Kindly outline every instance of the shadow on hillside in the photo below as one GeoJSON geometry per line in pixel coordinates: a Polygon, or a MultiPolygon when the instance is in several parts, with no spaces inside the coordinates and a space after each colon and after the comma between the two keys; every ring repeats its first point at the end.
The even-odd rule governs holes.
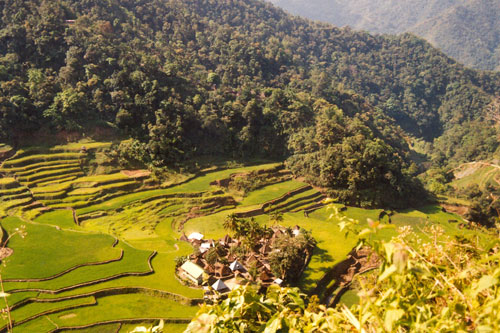
{"type": "Polygon", "coordinates": [[[316,275],[315,273],[321,272],[322,276],[328,272],[331,268],[327,266],[325,267],[311,268],[311,263],[316,262],[332,262],[333,264],[334,258],[326,250],[316,247],[313,252],[313,256],[301,278],[300,283],[303,286],[307,288],[309,287],[314,288],[318,282],[318,278],[313,278],[312,275],[316,275]]]}

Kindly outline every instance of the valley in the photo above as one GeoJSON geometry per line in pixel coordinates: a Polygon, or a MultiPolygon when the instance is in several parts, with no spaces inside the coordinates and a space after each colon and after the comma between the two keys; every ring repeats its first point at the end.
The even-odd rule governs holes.
{"type": "MultiPolygon", "coordinates": [[[[360,221],[360,226],[367,225],[367,219],[378,220],[382,210],[347,207],[339,203],[327,204],[321,203],[325,196],[315,188],[299,180],[293,179],[279,162],[233,167],[213,167],[176,184],[163,185],[145,172],[126,172],[115,167],[102,174],[87,174],[86,167],[98,156],[112,147],[113,143],[87,141],[52,147],[35,147],[19,150],[2,162],[0,184],[3,239],[24,225],[26,238],[14,235],[5,246],[13,250],[12,255],[5,259],[1,274],[14,325],[14,332],[26,332],[35,328],[39,332],[62,332],[79,327],[95,328],[101,332],[122,329],[125,333],[132,323],[147,323],[162,318],[170,331],[182,330],[195,314],[203,298],[203,290],[182,285],[175,276],[175,258],[191,254],[193,249],[190,243],[178,240],[184,234],[199,232],[207,239],[218,239],[227,234],[222,222],[230,214],[251,215],[260,224],[271,224],[272,214],[282,214],[281,226],[288,227],[298,225],[311,232],[317,243],[310,261],[297,285],[306,293],[313,292],[326,300],[335,281],[325,281],[324,277],[337,264],[343,261],[357,242],[355,234],[346,238],[339,228],[338,217],[329,218],[334,207],[347,217],[360,221]],[[259,177],[261,185],[244,194],[231,187],[223,187],[224,180],[248,176],[259,177]]],[[[440,225],[451,235],[475,232],[458,228],[460,217],[444,212],[437,206],[430,205],[417,209],[392,212],[391,221],[395,228],[411,225],[417,232],[430,223],[440,225]]],[[[388,239],[396,234],[395,229],[388,229],[379,236],[388,239]]],[[[8,323],[3,320],[3,331],[8,323]]]]}

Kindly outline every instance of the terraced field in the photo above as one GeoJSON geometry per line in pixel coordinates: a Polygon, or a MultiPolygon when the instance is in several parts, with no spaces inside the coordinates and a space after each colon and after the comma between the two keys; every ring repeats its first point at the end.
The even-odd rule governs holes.
{"type": "MultiPolygon", "coordinates": [[[[318,245],[299,285],[306,292],[318,289],[318,283],[333,266],[344,259],[356,242],[355,237],[345,238],[322,202],[324,195],[305,183],[292,179],[279,162],[205,172],[177,184],[160,185],[152,181],[146,172],[126,172],[115,168],[104,174],[91,174],[87,165],[96,153],[109,148],[112,143],[86,142],[48,148],[32,148],[19,151],[4,160],[0,168],[0,223],[6,234],[13,234],[18,227],[25,226],[27,234],[25,238],[14,236],[6,245],[14,251],[6,260],[1,272],[16,332],[62,332],[77,328],[106,332],[126,331],[139,322],[151,322],[160,318],[165,319],[172,331],[180,331],[195,313],[203,291],[182,285],[174,276],[175,258],[192,253],[192,246],[178,239],[183,233],[200,232],[207,238],[219,238],[226,234],[221,223],[228,214],[236,213],[243,217],[254,217],[259,223],[271,223],[270,214],[283,213],[283,224],[287,226],[299,225],[312,231],[318,245]],[[254,172],[270,180],[241,197],[220,182],[236,175],[245,175],[254,172]]],[[[392,218],[396,225],[422,226],[430,220],[440,224],[452,232],[458,230],[451,221],[456,216],[428,207],[417,211],[399,212],[392,218]]],[[[343,213],[365,223],[367,217],[377,219],[380,211],[348,208],[343,213]]],[[[4,317],[0,322],[4,332],[8,322],[4,317]]],[[[2,299],[1,306],[6,307],[2,299]]]]}
{"type": "Polygon", "coordinates": [[[473,184],[477,184],[480,188],[484,188],[489,185],[499,186],[500,182],[500,166],[492,163],[486,162],[473,162],[471,163],[467,163],[460,166],[454,170],[455,179],[452,183],[453,187],[461,188],[466,187],[473,184]]]}

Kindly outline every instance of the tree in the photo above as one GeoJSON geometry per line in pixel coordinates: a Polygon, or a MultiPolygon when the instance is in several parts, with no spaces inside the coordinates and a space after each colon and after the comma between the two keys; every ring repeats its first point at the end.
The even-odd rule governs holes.
{"type": "Polygon", "coordinates": [[[240,226],[242,222],[241,219],[238,218],[236,214],[230,214],[224,219],[223,226],[225,229],[236,234],[240,229],[240,226]]]}
{"type": "Polygon", "coordinates": [[[269,256],[269,261],[274,275],[279,277],[285,281],[295,282],[299,278],[306,263],[307,258],[312,255],[312,251],[316,245],[316,241],[312,237],[309,232],[301,228],[296,236],[291,232],[284,233],[274,240],[273,249],[269,256]]]}
{"type": "Polygon", "coordinates": [[[209,73],[207,77],[207,83],[214,85],[217,85],[221,83],[221,80],[218,74],[211,72],[213,73],[209,73]]]}

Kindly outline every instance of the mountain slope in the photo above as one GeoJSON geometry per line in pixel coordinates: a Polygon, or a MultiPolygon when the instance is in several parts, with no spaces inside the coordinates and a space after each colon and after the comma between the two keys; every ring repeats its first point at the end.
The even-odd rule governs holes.
{"type": "Polygon", "coordinates": [[[458,0],[438,0],[408,1],[380,0],[376,1],[358,0],[354,1],[340,0],[331,1],[321,0],[306,1],[302,0],[269,0],[294,14],[343,26],[348,25],[354,28],[379,33],[389,33],[394,34],[406,32],[411,32],[425,38],[437,47],[466,65],[475,68],[491,70],[498,70],[500,65],[499,46],[500,25],[499,20],[500,0],[474,0],[470,1],[458,0]]]}
{"type": "MultiPolygon", "coordinates": [[[[447,57],[424,41],[408,34],[400,36],[376,36],[293,17],[269,4],[253,0],[219,1],[112,0],[106,2],[7,0],[3,9],[0,30],[0,136],[12,143],[42,127],[51,131],[76,130],[81,132],[100,124],[111,124],[137,140],[136,144],[124,148],[123,155],[159,166],[171,166],[204,154],[249,158],[259,156],[283,159],[294,154],[305,154],[296,169],[298,174],[307,172],[309,157],[319,153],[327,160],[332,157],[332,149],[366,151],[359,164],[352,167],[338,165],[336,170],[346,170],[345,180],[365,174],[367,170],[374,170],[367,183],[379,185],[385,183],[401,195],[401,184],[407,181],[408,136],[413,135],[430,141],[473,120],[488,128],[492,125],[483,121],[486,108],[500,88],[500,75],[469,70],[447,57]],[[294,145],[292,135],[299,132],[307,136],[303,142],[312,142],[306,149],[294,145]],[[326,131],[338,133],[319,143],[313,138],[326,131]],[[323,128],[319,117],[326,117],[328,126],[323,128]],[[385,157],[377,160],[377,151],[385,157]]],[[[315,170],[330,180],[334,169],[315,170]]]]}
{"type": "Polygon", "coordinates": [[[348,25],[356,29],[362,29],[377,33],[386,33],[395,34],[407,31],[420,22],[430,19],[459,4],[465,3],[465,0],[427,0],[415,1],[401,0],[397,1],[391,0],[378,0],[374,1],[366,0],[357,0],[353,1],[343,0],[312,0],[308,1],[300,0],[268,0],[276,5],[285,9],[296,15],[302,15],[309,18],[333,23],[339,26],[343,26],[348,25]]]}
{"type": "Polygon", "coordinates": [[[462,5],[453,7],[436,17],[418,24],[412,27],[411,31],[425,38],[434,45],[440,48],[449,55],[472,67],[500,71],[500,1],[494,0],[476,0],[467,2],[462,5]]]}

